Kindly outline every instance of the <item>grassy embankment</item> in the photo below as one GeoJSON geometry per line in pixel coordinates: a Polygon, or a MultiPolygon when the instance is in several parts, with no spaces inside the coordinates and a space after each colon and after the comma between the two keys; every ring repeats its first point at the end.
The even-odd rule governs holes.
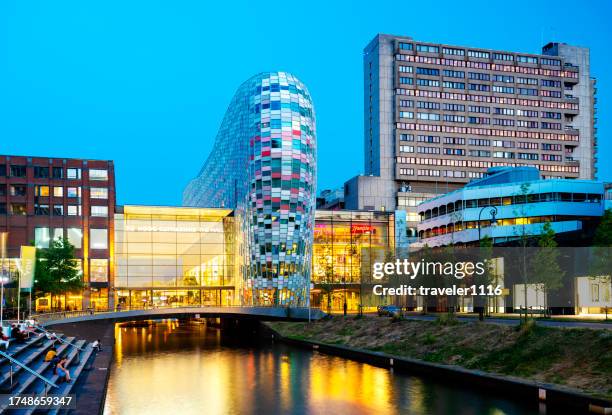
{"type": "Polygon", "coordinates": [[[553,328],[529,325],[523,328],[483,323],[461,323],[451,320],[431,322],[408,320],[393,321],[389,318],[382,318],[369,316],[361,318],[336,316],[330,319],[311,323],[277,322],[268,325],[285,337],[349,346],[432,362],[451,365],[567,386],[595,396],[612,398],[612,330],[602,330],[567,328],[553,328]]]}

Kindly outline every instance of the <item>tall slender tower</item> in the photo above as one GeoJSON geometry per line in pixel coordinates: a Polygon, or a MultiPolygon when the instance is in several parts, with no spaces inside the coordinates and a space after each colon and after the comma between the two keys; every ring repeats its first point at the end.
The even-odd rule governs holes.
{"type": "Polygon", "coordinates": [[[314,108],[308,90],[296,77],[283,71],[257,74],[242,84],[234,96],[226,113],[216,138],[214,147],[198,176],[189,183],[183,194],[183,205],[190,206],[221,207],[234,208],[242,231],[239,253],[243,261],[242,278],[238,285],[243,304],[304,306],[308,304],[310,279],[316,186],[316,145],[314,108]]]}

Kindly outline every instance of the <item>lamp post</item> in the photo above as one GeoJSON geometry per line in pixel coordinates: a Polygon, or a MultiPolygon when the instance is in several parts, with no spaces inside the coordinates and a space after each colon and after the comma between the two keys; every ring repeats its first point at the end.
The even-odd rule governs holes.
{"type": "MultiPolygon", "coordinates": [[[[488,208],[488,206],[484,206],[480,211],[478,217],[478,239],[480,242],[481,238],[481,226],[480,222],[482,213],[484,210],[488,208]]],[[[496,207],[492,206],[490,210],[491,220],[493,222],[495,222],[498,211],[496,207]]]]}

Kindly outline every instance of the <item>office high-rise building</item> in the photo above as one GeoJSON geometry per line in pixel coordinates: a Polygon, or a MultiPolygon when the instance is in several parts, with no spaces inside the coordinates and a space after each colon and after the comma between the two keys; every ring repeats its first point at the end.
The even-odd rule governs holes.
{"type": "Polygon", "coordinates": [[[184,190],[183,204],[187,206],[235,208],[236,219],[241,229],[242,278],[237,287],[242,304],[265,305],[269,304],[307,306],[310,280],[316,186],[316,149],[314,108],[308,90],[295,76],[285,72],[260,73],[241,85],[231,102],[219,130],[212,152],[198,175],[184,190]]]}
{"type": "Polygon", "coordinates": [[[364,103],[365,175],[351,179],[346,184],[346,208],[351,209],[407,209],[409,221],[417,220],[414,206],[424,199],[462,186],[471,180],[482,177],[488,168],[498,166],[533,166],[539,169],[543,177],[592,179],[596,177],[595,156],[596,146],[594,108],[595,81],[590,76],[589,49],[558,43],[549,43],[539,55],[419,42],[411,38],[380,34],[376,36],[364,50],[364,103]]]}

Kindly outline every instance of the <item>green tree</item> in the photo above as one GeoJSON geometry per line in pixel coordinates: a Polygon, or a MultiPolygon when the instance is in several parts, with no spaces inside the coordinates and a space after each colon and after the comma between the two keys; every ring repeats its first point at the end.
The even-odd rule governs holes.
{"type": "MultiPolygon", "coordinates": [[[[494,272],[492,259],[493,255],[493,240],[490,236],[486,235],[480,239],[479,243],[480,247],[479,252],[480,261],[485,264],[484,273],[481,275],[475,274],[474,282],[476,286],[482,285],[486,286],[490,284],[495,284],[496,276],[494,272]]],[[[484,314],[488,316],[490,314],[489,309],[489,297],[481,298],[483,296],[476,296],[479,302],[478,307],[485,307],[484,314]]]]}
{"type": "Polygon", "coordinates": [[[527,255],[527,247],[532,236],[529,232],[527,225],[529,211],[529,207],[528,203],[531,198],[530,183],[522,183],[519,191],[514,197],[515,200],[519,207],[514,210],[514,217],[520,220],[516,235],[518,238],[520,248],[521,246],[520,265],[520,275],[521,275],[524,287],[524,298],[525,318],[525,323],[527,323],[528,317],[528,286],[531,282],[531,279],[527,269],[528,260],[527,255]]]}
{"type": "MultiPolygon", "coordinates": [[[[424,262],[425,264],[433,262],[434,256],[431,249],[428,244],[425,244],[417,253],[416,259],[424,262]]],[[[421,296],[422,302],[422,314],[424,315],[428,313],[429,301],[429,297],[430,296],[426,295],[421,296]]],[[[431,286],[431,279],[426,284],[425,281],[420,281],[424,286],[431,286]]],[[[423,278],[423,276],[419,276],[419,278],[423,278]]]]}
{"type": "Polygon", "coordinates": [[[556,234],[551,225],[550,222],[546,222],[543,226],[538,242],[539,248],[532,259],[533,278],[535,282],[542,284],[544,293],[545,309],[548,316],[548,296],[550,292],[557,290],[562,287],[563,280],[565,273],[561,268],[558,262],[559,252],[557,248],[558,245],[555,239],[556,234]]]}
{"type": "MultiPolygon", "coordinates": [[[[612,280],[612,271],[611,267],[612,261],[612,209],[607,209],[601,219],[600,223],[597,228],[594,236],[592,254],[589,263],[589,274],[590,278],[610,284],[612,280]]],[[[608,306],[604,307],[606,318],[608,320],[608,306]]]]}
{"type": "Polygon", "coordinates": [[[74,255],[74,247],[66,238],[61,238],[51,241],[49,248],[37,249],[37,263],[35,271],[35,275],[34,288],[35,298],[49,294],[51,295],[51,305],[55,296],[83,289],[83,284],[81,272],[78,267],[76,259],[74,255]]]}

